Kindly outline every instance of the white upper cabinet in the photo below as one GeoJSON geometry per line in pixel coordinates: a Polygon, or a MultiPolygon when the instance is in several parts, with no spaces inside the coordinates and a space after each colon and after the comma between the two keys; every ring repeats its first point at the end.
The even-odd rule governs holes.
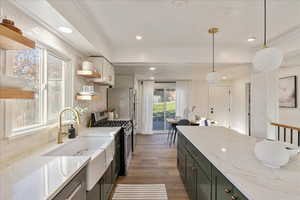
{"type": "Polygon", "coordinates": [[[94,82],[99,84],[108,85],[114,86],[115,82],[115,76],[114,69],[113,65],[104,58],[102,57],[91,57],[90,56],[89,61],[93,62],[96,69],[99,74],[100,72],[101,78],[93,79],[94,82]]]}

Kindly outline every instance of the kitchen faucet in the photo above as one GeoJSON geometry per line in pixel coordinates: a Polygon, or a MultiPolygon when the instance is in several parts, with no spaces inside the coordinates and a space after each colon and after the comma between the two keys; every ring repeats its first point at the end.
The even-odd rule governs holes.
{"type": "Polygon", "coordinates": [[[67,133],[62,131],[62,114],[66,111],[70,111],[74,113],[76,118],[75,117],[76,122],[79,126],[80,122],[80,118],[79,117],[78,110],[77,112],[74,108],[68,107],[64,108],[61,112],[60,110],[59,117],[59,130],[58,134],[57,141],[58,144],[62,144],[63,142],[63,136],[67,135],[67,133]]]}

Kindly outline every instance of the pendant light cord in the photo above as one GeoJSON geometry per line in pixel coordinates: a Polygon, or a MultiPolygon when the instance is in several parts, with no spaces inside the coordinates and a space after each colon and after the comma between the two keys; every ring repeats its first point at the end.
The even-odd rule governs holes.
{"type": "Polygon", "coordinates": [[[264,0],[264,48],[268,47],[267,46],[267,0],[264,0]]]}
{"type": "Polygon", "coordinates": [[[212,54],[213,52],[213,71],[211,72],[215,72],[215,46],[214,48],[215,44],[214,45],[215,41],[215,33],[212,34],[213,49],[212,52],[213,50],[212,54]]]}

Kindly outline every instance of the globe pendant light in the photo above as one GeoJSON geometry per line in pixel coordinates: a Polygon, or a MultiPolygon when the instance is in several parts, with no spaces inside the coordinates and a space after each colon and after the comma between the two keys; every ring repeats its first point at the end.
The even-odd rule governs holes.
{"type": "Polygon", "coordinates": [[[282,52],[278,49],[274,48],[271,48],[267,46],[267,36],[266,32],[267,26],[266,24],[267,20],[266,21],[267,15],[267,4],[266,0],[264,0],[264,42],[263,49],[259,50],[254,57],[252,62],[253,64],[254,69],[258,71],[265,72],[271,71],[276,69],[279,68],[282,62],[283,58],[282,52]]]}
{"type": "Polygon", "coordinates": [[[212,54],[213,52],[212,72],[209,72],[206,77],[207,82],[211,84],[216,83],[218,82],[220,78],[219,74],[215,71],[215,65],[214,50],[214,46],[215,34],[220,30],[217,28],[210,28],[208,32],[210,33],[208,34],[212,34],[213,50],[212,54]]]}

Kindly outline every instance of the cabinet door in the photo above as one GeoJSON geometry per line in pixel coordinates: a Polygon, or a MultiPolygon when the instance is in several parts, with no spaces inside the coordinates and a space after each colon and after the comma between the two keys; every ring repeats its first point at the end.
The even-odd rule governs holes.
{"type": "Polygon", "coordinates": [[[211,200],[212,189],[212,185],[211,181],[207,176],[206,174],[198,164],[196,162],[196,180],[197,186],[196,184],[197,196],[197,200],[211,200]]]}
{"type": "Polygon", "coordinates": [[[120,171],[121,159],[121,145],[120,136],[120,132],[118,132],[115,136],[115,165],[116,163],[115,170],[116,176],[119,176],[120,171]]]}
{"type": "Polygon", "coordinates": [[[231,199],[236,200],[247,200],[247,198],[236,188],[234,188],[233,191],[233,197],[232,195],[231,199]]]}
{"type": "Polygon", "coordinates": [[[182,146],[178,148],[177,153],[177,160],[178,158],[177,163],[179,172],[181,176],[181,178],[184,184],[185,184],[186,180],[186,154],[183,148],[185,147],[182,146]]]}
{"type": "Polygon", "coordinates": [[[86,182],[85,177],[86,179],[86,169],[84,169],[72,179],[70,183],[69,183],[55,196],[53,200],[86,200],[86,182]]]}
{"type": "Polygon", "coordinates": [[[231,199],[231,198],[233,194],[233,185],[219,172],[217,172],[216,175],[216,180],[215,184],[216,194],[215,200],[222,200],[231,199]]]}
{"type": "Polygon", "coordinates": [[[101,191],[100,196],[101,198],[99,199],[103,200],[107,200],[107,194],[105,185],[104,181],[104,177],[102,177],[99,182],[100,186],[100,193],[101,191]]]}
{"type": "Polygon", "coordinates": [[[93,189],[87,192],[87,200],[101,200],[101,195],[100,197],[101,193],[101,186],[99,182],[93,187],[93,189]]]}
{"type": "Polygon", "coordinates": [[[196,178],[195,176],[196,168],[194,164],[194,161],[190,154],[187,154],[186,157],[186,189],[189,196],[191,200],[195,200],[197,199],[196,194],[196,178]]]}

